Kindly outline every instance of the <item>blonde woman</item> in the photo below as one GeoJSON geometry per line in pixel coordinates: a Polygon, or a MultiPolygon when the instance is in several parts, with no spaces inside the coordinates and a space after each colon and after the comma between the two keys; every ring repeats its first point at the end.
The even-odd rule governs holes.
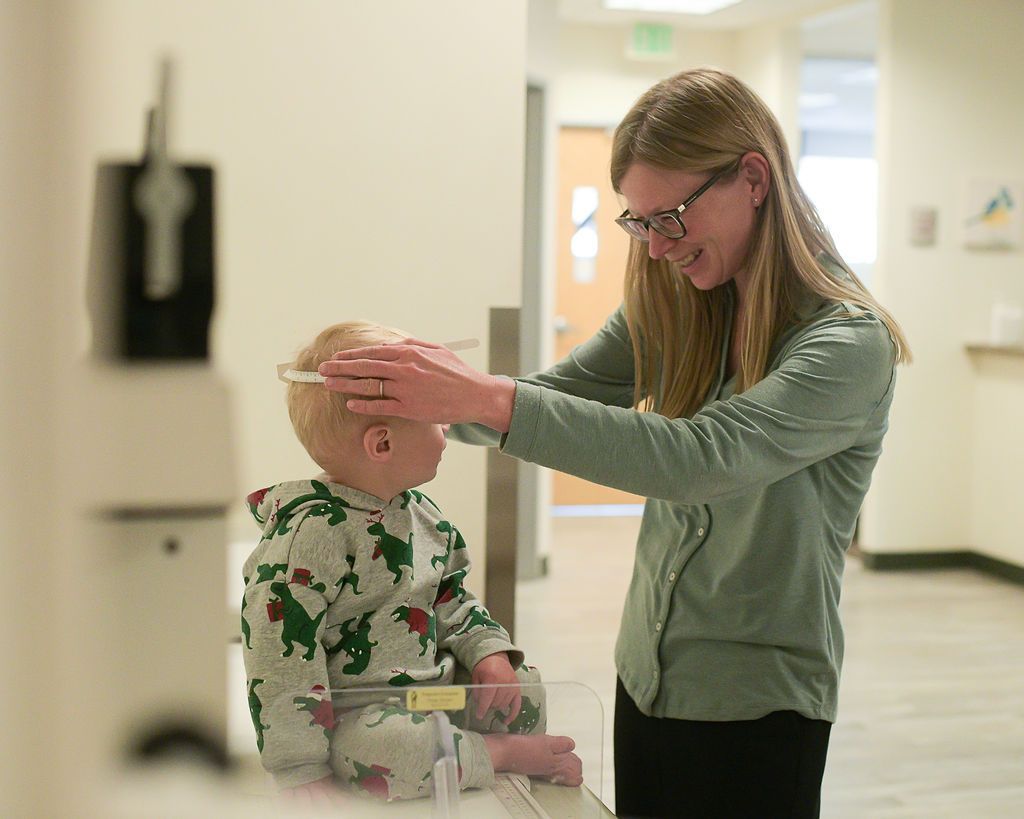
{"type": "Polygon", "coordinates": [[[615,656],[619,678],[615,719],[616,804],[619,816],[692,817],[816,817],[830,729],[836,717],[843,638],[838,608],[844,559],[886,430],[896,364],[910,359],[901,329],[844,264],[814,209],[798,185],[780,126],[763,102],[735,76],[702,68],[665,79],[640,98],[616,130],[610,174],[626,208],[617,221],[632,237],[622,305],[595,336],[547,371],[515,380],[478,373],[440,346],[416,340],[346,352],[320,366],[330,388],[366,397],[351,401],[352,410],[464,425],[453,433],[464,440],[498,444],[506,454],[648,497],[615,656]]]}

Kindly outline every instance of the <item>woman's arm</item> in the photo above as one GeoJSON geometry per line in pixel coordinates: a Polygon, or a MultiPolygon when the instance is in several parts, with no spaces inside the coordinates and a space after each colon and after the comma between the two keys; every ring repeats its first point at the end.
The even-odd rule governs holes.
{"type": "Polygon", "coordinates": [[[585,401],[522,383],[516,394],[515,423],[503,442],[503,453],[636,494],[687,504],[707,503],[771,484],[807,466],[854,445],[892,386],[894,347],[883,323],[869,315],[829,320],[804,332],[787,350],[779,367],[750,389],[725,401],[713,401],[689,419],[678,419],[585,401]]]}
{"type": "Polygon", "coordinates": [[[516,380],[525,383],[552,389],[564,394],[595,401],[608,406],[632,407],[635,377],[633,350],[623,309],[620,307],[591,338],[575,348],[564,358],[548,369],[516,380]]]}
{"type": "MultiPolygon", "coordinates": [[[[390,415],[437,423],[478,424],[501,433],[509,431],[515,402],[516,382],[508,378],[478,372],[445,347],[409,338],[400,344],[381,345],[338,353],[333,360],[322,363],[318,371],[327,377],[326,388],[358,396],[347,405],[357,413],[390,415]]],[[[633,403],[633,355],[625,319],[620,309],[608,319],[600,331],[549,370],[516,380],[611,405],[627,407],[633,403]]],[[[481,443],[493,443],[483,429],[480,434],[463,436],[481,443]]]]}

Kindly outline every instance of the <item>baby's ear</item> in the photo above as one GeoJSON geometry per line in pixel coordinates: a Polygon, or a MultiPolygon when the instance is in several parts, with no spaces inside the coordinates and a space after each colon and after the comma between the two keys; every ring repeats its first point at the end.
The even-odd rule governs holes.
{"type": "Polygon", "coordinates": [[[389,425],[385,423],[375,423],[367,428],[363,434],[362,442],[364,453],[372,462],[382,463],[389,461],[393,453],[392,443],[393,437],[389,425]]]}

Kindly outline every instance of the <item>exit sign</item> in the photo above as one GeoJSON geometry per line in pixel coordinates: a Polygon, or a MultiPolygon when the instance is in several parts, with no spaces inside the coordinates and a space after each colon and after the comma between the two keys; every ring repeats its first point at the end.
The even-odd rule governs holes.
{"type": "Polygon", "coordinates": [[[627,47],[627,57],[639,60],[672,60],[675,56],[673,37],[674,31],[671,25],[655,23],[635,23],[627,47]]]}

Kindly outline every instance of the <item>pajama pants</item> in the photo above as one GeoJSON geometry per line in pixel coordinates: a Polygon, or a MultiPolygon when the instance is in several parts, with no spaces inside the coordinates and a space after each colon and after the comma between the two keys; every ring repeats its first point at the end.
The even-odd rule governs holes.
{"type": "MultiPolygon", "coordinates": [[[[430,796],[436,743],[435,723],[428,713],[407,711],[404,695],[365,706],[337,711],[331,742],[331,767],[340,782],[351,789],[384,799],[406,799],[430,796]]],[[[515,672],[522,689],[522,704],[517,718],[506,727],[501,715],[493,709],[477,720],[471,696],[464,711],[450,714],[457,757],[460,789],[490,786],[494,781],[494,772],[482,733],[543,734],[546,728],[546,703],[539,673],[536,668],[522,667],[515,672]]],[[[456,673],[455,684],[469,684],[469,673],[460,668],[456,673]]]]}

